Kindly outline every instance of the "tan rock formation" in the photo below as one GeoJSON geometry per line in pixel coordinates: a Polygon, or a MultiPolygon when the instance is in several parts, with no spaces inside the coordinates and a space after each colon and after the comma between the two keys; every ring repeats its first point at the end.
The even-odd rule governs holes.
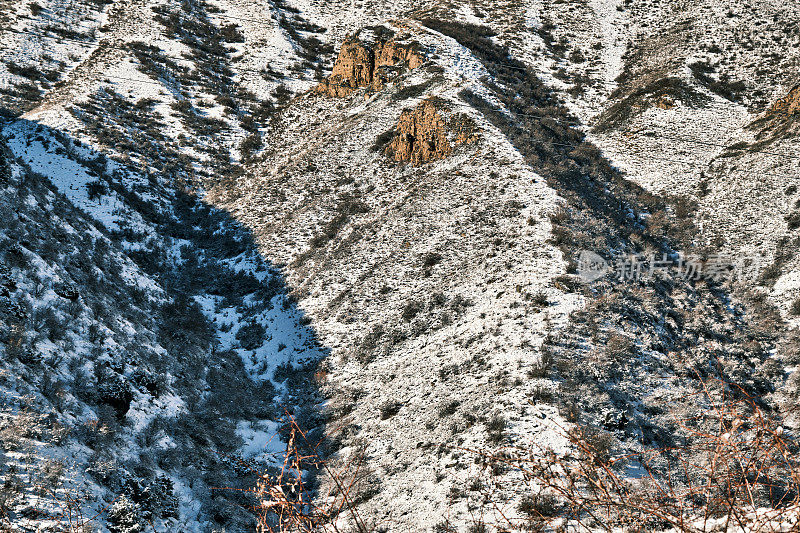
{"type": "Polygon", "coordinates": [[[375,67],[378,68],[386,66],[395,66],[401,64],[407,64],[409,69],[415,69],[422,65],[423,59],[419,53],[407,45],[400,44],[394,41],[388,41],[379,45],[376,50],[376,58],[375,67]]]}
{"type": "Polygon", "coordinates": [[[784,98],[780,99],[771,106],[769,113],[775,114],[792,115],[800,113],[800,85],[793,88],[784,98]]]}
{"type": "Polygon", "coordinates": [[[402,113],[397,126],[395,137],[385,149],[385,154],[397,161],[419,164],[446,157],[452,153],[455,146],[474,139],[474,126],[467,120],[456,118],[446,120],[440,112],[440,106],[434,97],[425,100],[412,110],[407,110],[402,113]]]}
{"type": "Polygon", "coordinates": [[[374,51],[357,40],[344,42],[327,82],[319,85],[324,88],[322,92],[326,92],[331,96],[339,97],[348,95],[357,87],[366,87],[372,83],[375,63],[374,51]]]}
{"type": "Polygon", "coordinates": [[[411,69],[419,67],[423,62],[423,57],[408,44],[402,44],[392,40],[386,41],[379,41],[373,44],[369,44],[361,41],[357,38],[347,38],[342,46],[330,76],[316,87],[315,92],[335,97],[343,97],[349,95],[358,87],[369,87],[374,90],[380,90],[385,84],[387,80],[384,70],[388,67],[406,66],[411,69]]]}

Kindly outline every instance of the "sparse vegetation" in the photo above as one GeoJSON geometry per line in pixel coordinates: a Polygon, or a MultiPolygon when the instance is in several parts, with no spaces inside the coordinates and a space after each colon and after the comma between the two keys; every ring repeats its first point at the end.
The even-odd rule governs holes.
{"type": "Polygon", "coordinates": [[[798,510],[800,494],[798,470],[793,441],[784,437],[781,426],[756,405],[756,401],[714,381],[704,385],[696,401],[710,401],[708,417],[702,420],[692,416],[680,418],[679,429],[686,438],[684,446],[625,454],[614,454],[612,440],[604,433],[585,427],[564,431],[578,454],[565,457],[545,449],[533,453],[521,450],[496,454],[474,451],[481,460],[510,467],[522,472],[535,488],[531,493],[522,495],[517,507],[523,519],[491,511],[499,494],[484,491],[481,517],[483,526],[512,531],[538,530],[558,524],[591,529],[601,523],[605,527],[643,527],[661,530],[669,528],[686,533],[727,523],[753,531],[772,531],[789,521],[798,510]],[[632,479],[621,473],[632,464],[644,470],[643,476],[632,479]],[[676,464],[678,475],[668,473],[669,464],[676,464]]]}
{"type": "MultiPolygon", "coordinates": [[[[732,5],[704,20],[700,33],[684,22],[709,6],[688,3],[679,19],[627,0],[610,11],[559,1],[516,18],[506,5],[437,5],[406,15],[427,17],[419,70],[379,67],[375,87],[335,101],[301,92],[328,75],[337,38],[303,17],[303,6],[275,0],[269,10],[287,46],[276,51],[257,25],[204,0],[152,7],[153,17],[126,17],[126,6],[93,0],[63,5],[22,2],[19,14],[0,13],[0,20],[22,32],[10,38],[0,105],[5,138],[0,144],[0,409],[0,526],[136,532],[204,528],[214,531],[360,531],[402,530],[475,531],[753,529],[799,509],[793,427],[800,396],[800,346],[772,301],[800,317],[793,284],[800,214],[796,185],[786,187],[783,143],[795,136],[797,108],[790,98],[770,108],[773,88],[792,83],[794,55],[777,53],[797,36],[792,5],[779,13],[732,5]],[[615,273],[590,284],[575,274],[580,250],[593,250],[621,270],[628,257],[675,257],[679,250],[705,260],[742,246],[774,254],[774,262],[751,287],[660,272],[635,282],[615,273]],[[387,146],[402,137],[414,149],[432,141],[415,129],[383,131],[418,100],[433,102],[449,143],[462,134],[476,141],[418,167],[389,160],[387,146]],[[717,217],[733,203],[762,201],[769,216],[745,230],[717,217]],[[770,109],[748,127],[756,141],[719,145],[730,120],[770,109]],[[125,32],[157,36],[152,43],[119,41],[122,19],[125,32]],[[692,135],[709,129],[709,138],[669,144],[667,134],[692,135]],[[37,526],[63,510],[70,522],[37,526]],[[473,15],[492,27],[459,22],[473,15]],[[609,88],[605,82],[622,66],[622,76],[609,88]],[[602,150],[584,132],[593,125],[602,150]],[[605,109],[592,125],[579,122],[605,109]],[[76,526],[70,517],[94,515],[76,526]]],[[[361,29],[371,39],[414,42],[416,23],[361,29]]],[[[315,20],[333,20],[325,3],[316,5],[315,20]]],[[[375,15],[391,17],[395,6],[376,6],[375,15]]]]}
{"type": "Polygon", "coordinates": [[[507,421],[501,414],[495,413],[487,420],[485,424],[489,440],[490,443],[497,444],[501,443],[506,437],[507,421]]]}
{"type": "Polygon", "coordinates": [[[384,420],[388,419],[394,416],[399,412],[402,407],[401,403],[396,401],[388,402],[381,406],[380,411],[380,419],[384,420]]]}

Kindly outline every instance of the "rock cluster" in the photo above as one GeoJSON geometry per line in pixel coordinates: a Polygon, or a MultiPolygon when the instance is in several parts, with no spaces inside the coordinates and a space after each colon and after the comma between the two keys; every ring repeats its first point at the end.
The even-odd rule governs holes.
{"type": "Polygon", "coordinates": [[[795,114],[800,113],[800,85],[793,88],[785,97],[778,100],[772,105],[769,111],[772,114],[794,115],[795,114]]]}
{"type": "Polygon", "coordinates": [[[373,43],[364,42],[356,37],[349,37],[343,44],[330,76],[316,87],[316,92],[334,97],[346,97],[359,87],[368,87],[374,90],[381,90],[388,78],[388,69],[394,67],[405,67],[412,69],[419,67],[423,62],[423,57],[414,49],[413,45],[401,43],[394,40],[380,41],[373,43]]]}
{"type": "Polygon", "coordinates": [[[452,153],[455,146],[473,139],[474,133],[474,126],[470,121],[454,117],[448,120],[441,114],[441,106],[435,98],[429,98],[424,100],[413,109],[404,111],[401,115],[396,128],[395,136],[385,150],[386,155],[399,162],[410,162],[414,164],[419,164],[446,157],[452,153]]]}

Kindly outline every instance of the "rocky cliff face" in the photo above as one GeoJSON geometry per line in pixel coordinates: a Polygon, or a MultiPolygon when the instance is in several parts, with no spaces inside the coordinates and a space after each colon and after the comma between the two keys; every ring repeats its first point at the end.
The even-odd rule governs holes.
{"type": "Polygon", "coordinates": [[[787,95],[774,103],[770,108],[769,113],[776,114],[793,115],[800,112],[800,86],[795,86],[787,95]]]}
{"type": "Polygon", "coordinates": [[[401,114],[394,139],[385,149],[385,153],[396,161],[419,164],[446,157],[453,153],[454,147],[473,138],[474,125],[468,121],[454,117],[449,120],[443,116],[441,108],[442,104],[437,98],[428,98],[420,103],[412,110],[406,110],[401,114]]]}
{"type": "Polygon", "coordinates": [[[393,67],[406,67],[410,69],[418,68],[423,62],[422,56],[415,50],[413,45],[401,43],[393,39],[372,42],[360,40],[357,36],[348,38],[342,45],[339,55],[328,78],[317,86],[316,92],[334,97],[343,97],[352,93],[358,87],[368,87],[372,90],[380,90],[389,79],[388,70],[393,67]]]}

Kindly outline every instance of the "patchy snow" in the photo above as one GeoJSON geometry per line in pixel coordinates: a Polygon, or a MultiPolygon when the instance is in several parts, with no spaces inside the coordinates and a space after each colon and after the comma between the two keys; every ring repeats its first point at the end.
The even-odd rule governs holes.
{"type": "Polygon", "coordinates": [[[279,438],[279,431],[280,425],[278,422],[267,420],[261,421],[241,421],[237,423],[236,433],[244,442],[243,446],[240,448],[240,452],[245,459],[251,459],[260,462],[270,463],[279,462],[286,446],[279,438]]]}
{"type": "MultiPolygon", "coordinates": [[[[215,348],[203,353],[200,368],[225,375],[231,368],[221,354],[235,353],[251,382],[273,382],[280,402],[301,402],[290,375],[331,352],[322,375],[332,410],[347,403],[382,486],[370,509],[400,517],[409,530],[428,526],[441,517],[450,488],[478,473],[475,462],[452,453],[438,459],[429,447],[440,443],[483,449],[488,443],[482,424],[466,424],[472,412],[505,414],[514,444],[567,450],[557,409],[530,403],[538,385],[558,387],[547,380],[531,381],[527,374],[548,334],[557,334],[587,302],[553,282],[566,270],[561,252],[552,244],[549,217],[562,201],[503,135],[457,95],[467,87],[502,111],[501,103],[480,80],[491,75],[467,48],[406,18],[421,6],[409,1],[289,1],[304,19],[329,29],[319,35],[302,28],[295,34],[278,24],[280,16],[301,27],[290,6],[246,0],[214,0],[207,16],[218,26],[235,23],[245,38],[221,61],[234,72],[234,84],[264,102],[280,84],[299,94],[314,85],[312,67],[301,65],[302,40],[314,35],[332,45],[366,24],[387,23],[410,34],[444,72],[421,96],[395,100],[393,90],[425,83],[432,74],[423,68],[406,74],[384,92],[337,102],[303,94],[290,103],[279,122],[259,125],[267,148],[249,162],[235,148],[246,134],[239,117],[227,112],[210,87],[187,82],[175,87],[142,73],[132,55],[117,48],[136,40],[155,45],[183,67],[199,66],[186,57],[192,48],[167,36],[151,10],[161,3],[138,0],[104,7],[80,2],[41,0],[44,15],[28,17],[30,6],[21,4],[9,28],[45,32],[45,25],[58,22],[78,32],[91,45],[1,32],[4,59],[58,70],[59,85],[37,82],[47,94],[1,132],[13,154],[51,182],[71,203],[110,231],[144,234],[143,240],[112,242],[103,231],[64,219],[56,220],[67,236],[85,235],[112,248],[113,275],[93,265],[91,276],[138,288],[147,316],[136,316],[136,306],[112,300],[68,304],[50,288],[71,278],[57,263],[28,247],[30,281],[15,269],[23,299],[37,314],[51,308],[75,330],[56,341],[37,334],[36,354],[52,364],[53,376],[66,382],[80,371],[89,379],[101,365],[121,365],[128,380],[140,357],[183,362],[186,353],[159,345],[159,312],[171,296],[170,275],[149,263],[160,253],[177,271],[196,242],[186,236],[166,237],[143,213],[148,205],[163,208],[174,185],[160,180],[163,164],[144,161],[154,181],[111,160],[106,167],[137,200],[112,192],[89,199],[88,184],[98,179],[87,164],[100,152],[114,153],[116,148],[96,141],[67,109],[106,88],[134,101],[151,97],[164,122],[157,129],[200,171],[216,172],[215,161],[172,105],[184,99],[201,107],[203,117],[221,119],[225,132],[208,143],[247,171],[234,181],[243,196],[230,205],[200,191],[207,203],[225,205],[256,237],[262,254],[234,252],[214,265],[223,271],[252,276],[262,288],[285,275],[294,302],[281,291],[263,300],[253,292],[232,302],[201,287],[190,294],[214,328],[215,348]],[[433,94],[451,103],[450,114],[470,117],[479,127],[478,141],[458,148],[450,158],[418,168],[392,165],[369,147],[396,123],[401,112],[433,94]],[[337,216],[338,201],[356,196],[367,210],[349,214],[336,235],[320,245],[313,240],[337,216]],[[52,130],[86,142],[84,147],[62,146],[52,130]],[[442,420],[437,411],[447,401],[461,402],[452,417],[442,420]],[[241,332],[263,326],[264,335],[245,341],[241,332]],[[260,71],[268,65],[286,77],[267,80],[260,71]],[[439,262],[425,271],[423,257],[439,253],[439,262]],[[535,309],[526,302],[536,293],[548,303],[535,309]],[[90,323],[103,343],[87,340],[90,323]],[[401,403],[396,415],[385,409],[391,400],[401,403]],[[443,468],[455,478],[437,481],[443,468]]],[[[676,75],[711,100],[702,106],[649,107],[623,127],[588,137],[630,179],[657,194],[679,194],[698,199],[702,240],[723,235],[730,251],[771,257],[799,198],[785,191],[797,173],[796,164],[745,151],[723,159],[726,145],[753,141],[751,102],[733,102],[702,85],[687,67],[692,62],[709,60],[719,71],[748,81],[768,99],[784,93],[796,76],[793,51],[761,46],[753,66],[711,48],[742,50],[731,32],[777,12],[780,2],[757,0],[750,14],[742,6],[662,4],[592,0],[585,2],[477,2],[466,4],[425,6],[431,16],[490,26],[498,32],[494,42],[505,45],[560,95],[577,118],[587,125],[610,105],[617,78],[641,52],[656,70],[677,56],[683,63],[662,75],[676,75]],[[692,42],[667,42],[684,16],[703,21],[705,33],[692,42]],[[770,49],[783,52],[781,68],[767,65],[770,49]],[[565,42],[562,52],[539,33],[547,21],[555,43],[565,42]],[[768,83],[759,79],[761,69],[777,77],[768,83]]],[[[158,396],[137,385],[119,437],[128,448],[118,458],[133,461],[147,450],[135,443],[153,426],[152,448],[179,451],[187,439],[168,432],[220,391],[202,390],[196,366],[182,375],[164,373],[167,391],[158,396]],[[197,387],[198,406],[187,402],[173,388],[181,379],[197,387]]],[[[281,449],[275,420],[230,418],[242,456],[264,462],[281,449]]],[[[164,530],[207,531],[199,496],[208,491],[201,480],[171,474],[181,502],[181,519],[164,530]]],[[[791,301],[800,296],[799,265],[793,259],[770,292],[788,317],[791,301]]],[[[71,411],[59,414],[61,421],[92,423],[103,416],[75,391],[65,393],[71,411]]],[[[14,197],[16,209],[31,212],[56,199],[51,193],[14,197]]],[[[1,67],[0,84],[8,88],[25,80],[1,67]]],[[[794,139],[780,139],[769,150],[797,153],[794,139]]],[[[72,448],[81,466],[92,450],[72,448]]],[[[49,447],[32,439],[31,448],[44,457],[49,447]]],[[[22,395],[4,387],[3,396],[21,402],[22,395]]],[[[785,38],[773,29],[761,32],[767,40],[785,38]]],[[[342,454],[356,451],[356,442],[346,441],[342,454]]]]}
{"type": "Polygon", "coordinates": [[[2,130],[2,134],[6,139],[7,146],[35,172],[45,176],[76,206],[109,229],[119,229],[118,223],[122,217],[126,219],[124,205],[115,194],[106,195],[94,200],[89,198],[88,184],[97,180],[97,176],[92,176],[83,165],[68,156],[60,142],[46,130],[35,124],[20,121],[13,123],[2,130]]]}

